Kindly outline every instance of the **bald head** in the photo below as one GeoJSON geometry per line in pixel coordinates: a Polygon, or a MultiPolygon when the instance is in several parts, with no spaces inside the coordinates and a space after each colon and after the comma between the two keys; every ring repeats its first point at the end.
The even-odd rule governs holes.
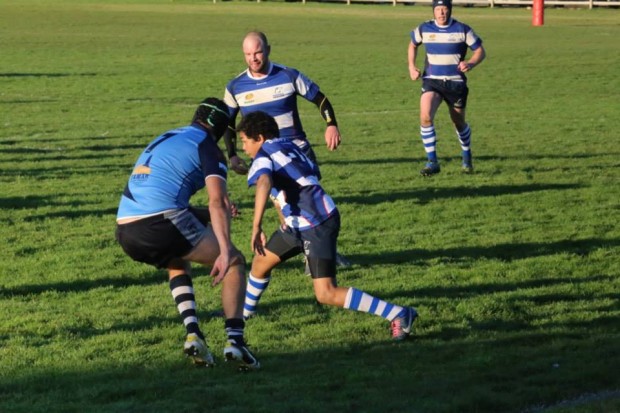
{"type": "Polygon", "coordinates": [[[258,31],[250,31],[245,35],[244,40],[244,45],[247,39],[248,40],[252,39],[255,41],[257,40],[261,42],[262,45],[267,47],[268,45],[268,41],[266,36],[265,33],[258,31]]]}
{"type": "Polygon", "coordinates": [[[261,77],[268,75],[269,65],[269,59],[270,47],[264,33],[255,31],[247,33],[244,38],[242,47],[245,58],[245,60],[251,75],[261,77]]]}

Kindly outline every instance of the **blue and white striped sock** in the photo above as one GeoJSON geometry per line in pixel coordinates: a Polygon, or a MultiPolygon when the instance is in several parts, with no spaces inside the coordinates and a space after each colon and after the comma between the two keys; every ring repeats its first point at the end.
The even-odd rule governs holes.
{"type": "Polygon", "coordinates": [[[244,319],[248,319],[256,313],[256,309],[261,296],[264,292],[268,286],[270,281],[271,277],[269,276],[263,279],[257,278],[251,273],[249,273],[247,282],[245,300],[244,304],[243,315],[244,319]]]}
{"type": "Polygon", "coordinates": [[[434,125],[427,127],[420,127],[420,132],[422,141],[424,146],[428,161],[431,162],[437,162],[436,147],[436,142],[437,140],[434,125]]]}
{"type": "Polygon", "coordinates": [[[465,128],[461,131],[456,131],[461,146],[462,152],[463,162],[467,163],[471,163],[471,147],[470,149],[471,141],[471,130],[469,125],[467,124],[465,128]]]}
{"type": "Polygon", "coordinates": [[[345,301],[344,308],[357,311],[373,314],[384,318],[391,322],[395,318],[402,312],[404,308],[375,297],[354,288],[349,288],[345,301]]]}

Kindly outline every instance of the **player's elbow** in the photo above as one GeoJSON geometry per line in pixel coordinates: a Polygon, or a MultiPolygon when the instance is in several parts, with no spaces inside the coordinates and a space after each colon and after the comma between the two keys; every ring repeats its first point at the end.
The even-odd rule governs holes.
{"type": "Polygon", "coordinates": [[[229,210],[229,206],[225,197],[220,197],[216,196],[214,197],[210,197],[209,200],[209,209],[211,213],[224,210],[225,211],[229,210]]]}

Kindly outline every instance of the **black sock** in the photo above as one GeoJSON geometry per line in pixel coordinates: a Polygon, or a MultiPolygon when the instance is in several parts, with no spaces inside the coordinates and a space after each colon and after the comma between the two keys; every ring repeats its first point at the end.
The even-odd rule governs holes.
{"type": "Polygon", "coordinates": [[[233,342],[239,345],[245,345],[244,340],[244,330],[245,322],[240,318],[234,318],[232,319],[227,319],[225,322],[225,328],[228,338],[228,340],[233,342]]]}

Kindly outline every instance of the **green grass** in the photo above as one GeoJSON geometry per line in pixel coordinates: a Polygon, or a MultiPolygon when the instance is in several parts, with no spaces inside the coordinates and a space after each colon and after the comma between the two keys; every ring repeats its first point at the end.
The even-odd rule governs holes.
{"type": "MultiPolygon", "coordinates": [[[[417,176],[424,159],[417,121],[419,86],[408,79],[406,56],[409,30],[430,16],[429,7],[189,1],[70,1],[0,0],[1,53],[0,74],[0,227],[2,267],[0,279],[0,412],[143,412],[195,411],[214,412],[616,412],[620,410],[620,281],[618,91],[617,63],[620,16],[613,10],[547,9],[544,27],[531,27],[531,10],[510,8],[455,8],[455,16],[473,26],[485,42],[489,59],[471,73],[468,118],[472,126],[476,175],[460,176],[458,145],[443,106],[437,120],[442,174],[427,180],[417,176]],[[319,157],[326,187],[338,203],[344,218],[339,249],[357,264],[339,273],[339,282],[420,310],[415,338],[397,345],[390,342],[385,321],[377,317],[317,306],[300,261],[294,260],[277,270],[258,317],[247,324],[247,335],[265,369],[243,376],[222,365],[210,370],[194,370],[180,354],[183,332],[162,272],[128,259],[113,238],[115,209],[133,162],[144,145],[161,132],[187,123],[197,102],[208,95],[221,96],[226,82],[244,68],[240,45],[244,32],[257,28],[267,32],[273,46],[272,60],[300,68],[320,85],[336,108],[344,142],[336,153],[327,152],[322,142],[322,123],[314,105],[301,103],[302,118],[319,157]]],[[[199,313],[213,350],[219,355],[224,343],[223,322],[208,315],[219,308],[219,291],[209,287],[208,270],[194,268],[199,313]]],[[[244,214],[233,224],[234,240],[248,257],[253,192],[247,189],[244,178],[233,174],[228,183],[244,214]]],[[[202,193],[195,203],[207,203],[202,193]]]]}

